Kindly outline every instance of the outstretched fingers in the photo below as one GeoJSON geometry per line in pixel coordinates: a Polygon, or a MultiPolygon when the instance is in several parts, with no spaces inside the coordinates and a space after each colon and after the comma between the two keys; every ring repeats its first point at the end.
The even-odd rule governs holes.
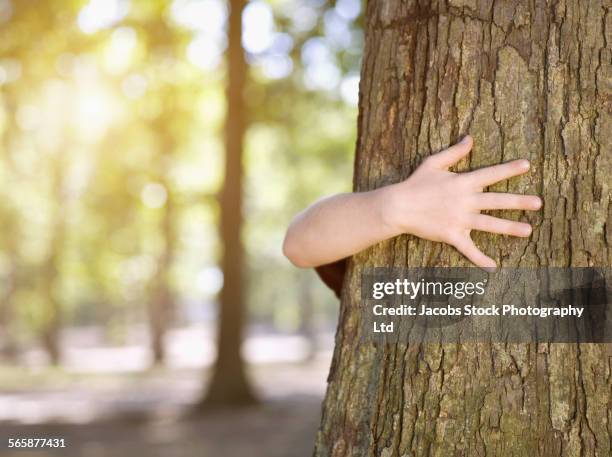
{"type": "Polygon", "coordinates": [[[516,176],[526,173],[530,167],[530,162],[524,159],[517,160],[498,165],[483,168],[464,174],[469,179],[478,187],[485,187],[510,178],[516,176]]]}
{"type": "Polygon", "coordinates": [[[478,214],[474,216],[471,226],[473,229],[497,234],[501,234],[522,237],[527,237],[532,233],[532,228],[530,224],[508,220],[487,215],[478,214]]]}
{"type": "Polygon", "coordinates": [[[454,244],[458,251],[462,253],[466,258],[479,267],[488,270],[495,270],[496,266],[496,262],[481,251],[475,244],[467,233],[465,236],[458,239],[454,244]]]}
{"type": "Polygon", "coordinates": [[[476,206],[478,210],[538,210],[542,205],[542,201],[539,197],[531,195],[524,195],[500,193],[488,192],[477,194],[476,201],[476,206]]]}
{"type": "Polygon", "coordinates": [[[439,169],[446,169],[455,164],[464,157],[471,151],[473,144],[472,136],[467,135],[458,143],[438,153],[431,156],[427,159],[427,163],[439,169]]]}

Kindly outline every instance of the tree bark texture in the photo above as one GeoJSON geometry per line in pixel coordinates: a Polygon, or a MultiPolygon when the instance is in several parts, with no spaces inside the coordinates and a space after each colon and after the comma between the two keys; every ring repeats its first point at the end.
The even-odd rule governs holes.
{"type": "MultiPolygon", "coordinates": [[[[474,151],[454,169],[466,170],[524,157],[532,162],[532,170],[526,175],[488,188],[492,191],[542,195],[544,208],[536,213],[496,211],[491,214],[532,223],[534,231],[530,238],[522,239],[472,232],[476,244],[505,267],[556,266],[610,266],[612,258],[611,155],[611,95],[610,2],[599,0],[578,1],[455,0],[451,1],[373,0],[367,5],[354,185],[355,191],[365,191],[405,179],[426,156],[452,144],[469,132],[475,139],[474,151]]],[[[421,345],[361,343],[360,289],[361,273],[366,266],[468,266],[467,262],[451,247],[405,235],[376,245],[352,258],[345,278],[336,344],[315,452],[316,457],[397,456],[600,456],[612,456],[612,347],[602,344],[471,344],[421,345]]]]}

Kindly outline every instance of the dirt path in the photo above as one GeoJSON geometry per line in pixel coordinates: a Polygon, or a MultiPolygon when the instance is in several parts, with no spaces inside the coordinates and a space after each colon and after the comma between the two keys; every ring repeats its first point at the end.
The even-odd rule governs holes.
{"type": "Polygon", "coordinates": [[[60,437],[66,440],[67,448],[60,450],[0,452],[7,457],[45,456],[88,457],[112,456],[116,457],[141,456],[164,457],[232,457],[236,456],[271,457],[310,456],[320,412],[320,397],[303,397],[298,398],[271,401],[262,406],[252,408],[242,411],[228,411],[206,415],[198,419],[166,421],[162,420],[152,421],[122,419],[84,424],[5,425],[0,428],[3,437],[60,437]]]}
{"type": "Polygon", "coordinates": [[[307,364],[280,364],[260,366],[251,371],[262,400],[261,405],[245,409],[212,412],[193,418],[184,415],[201,395],[202,376],[200,370],[156,372],[134,378],[94,377],[58,382],[49,387],[16,389],[0,394],[0,437],[3,441],[0,456],[5,457],[53,456],[80,457],[131,457],[135,456],[170,457],[297,457],[310,456],[319,419],[321,401],[325,388],[328,360],[324,358],[307,364]],[[8,438],[22,438],[55,437],[66,439],[67,448],[60,450],[18,450],[9,452],[6,447],[8,438]]]}

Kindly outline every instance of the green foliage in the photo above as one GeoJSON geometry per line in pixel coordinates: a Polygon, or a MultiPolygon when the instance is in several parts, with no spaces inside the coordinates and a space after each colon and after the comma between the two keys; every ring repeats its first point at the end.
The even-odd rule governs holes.
{"type": "MultiPolygon", "coordinates": [[[[161,280],[183,314],[213,301],[219,285],[214,273],[219,258],[217,193],[222,181],[222,128],[225,111],[223,49],[224,4],[221,0],[189,1],[134,0],[130,2],[57,0],[41,2],[6,0],[0,18],[3,35],[0,45],[0,214],[1,274],[5,285],[0,290],[0,314],[11,308],[9,323],[0,319],[0,326],[19,328],[22,335],[35,336],[50,325],[105,325],[112,334],[120,321],[143,319],[146,307],[161,280]],[[218,18],[215,28],[205,21],[218,18]]],[[[283,233],[292,215],[321,195],[350,189],[357,107],[345,101],[344,77],[357,74],[360,34],[356,18],[342,19],[335,7],[322,1],[254,1],[249,5],[271,14],[270,46],[246,54],[251,65],[247,93],[249,128],[244,154],[247,173],[244,237],[248,252],[249,304],[254,319],[288,328],[296,328],[298,275],[280,253],[283,233]],[[311,81],[313,73],[326,66],[333,84],[311,81]],[[351,38],[341,43],[332,32],[334,19],[351,38]],[[306,56],[308,46],[327,56],[322,63],[306,56]]],[[[328,303],[334,302],[311,274],[308,281],[328,303]]],[[[355,7],[345,1],[343,9],[355,7]]]]}

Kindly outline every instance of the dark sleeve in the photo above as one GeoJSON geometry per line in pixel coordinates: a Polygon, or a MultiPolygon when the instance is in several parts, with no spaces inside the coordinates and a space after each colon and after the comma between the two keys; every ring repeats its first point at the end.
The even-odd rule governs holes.
{"type": "Polygon", "coordinates": [[[335,295],[340,298],[343,282],[347,264],[348,258],[346,258],[335,262],[314,268],[316,272],[325,284],[334,291],[335,295]]]}

